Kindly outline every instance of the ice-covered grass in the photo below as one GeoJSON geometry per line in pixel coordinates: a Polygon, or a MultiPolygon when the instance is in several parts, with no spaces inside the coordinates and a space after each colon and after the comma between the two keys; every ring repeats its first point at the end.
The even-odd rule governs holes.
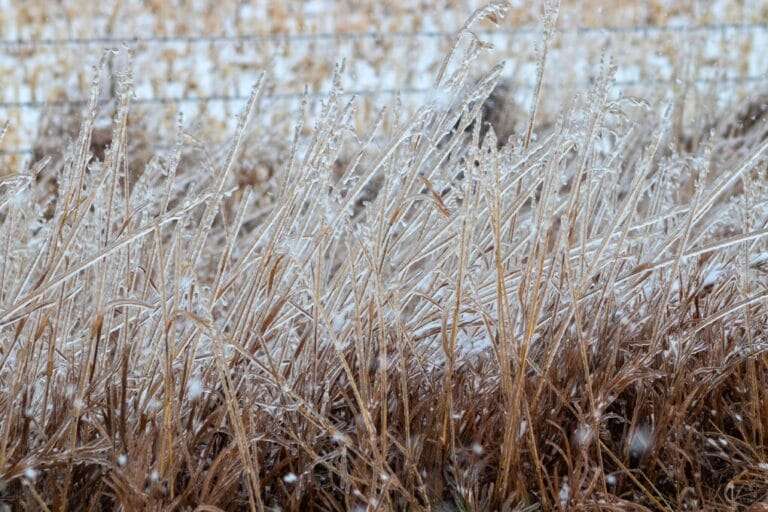
{"type": "MultiPolygon", "coordinates": [[[[86,510],[718,510],[760,505],[768,494],[766,292],[768,129],[761,100],[688,123],[676,123],[686,93],[677,86],[660,106],[615,94],[615,69],[608,61],[597,71],[593,86],[565,105],[553,123],[538,123],[534,107],[506,141],[495,134],[508,131],[487,108],[502,76],[501,68],[477,68],[476,54],[489,49],[471,33],[475,22],[504,15],[499,1],[471,18],[433,81],[436,92],[411,116],[393,106],[362,132],[353,123],[356,105],[336,87],[312,126],[295,117],[294,140],[275,140],[258,118],[265,81],[259,78],[228,146],[218,150],[186,132],[182,119],[174,145],[152,157],[145,155],[147,133],[131,109],[131,74],[119,74],[111,130],[101,126],[96,82],[76,141],[48,140],[39,147],[60,147],[22,172],[3,176],[0,216],[0,502],[13,509],[86,510]]],[[[547,100],[544,87],[532,104],[547,100]]]]}

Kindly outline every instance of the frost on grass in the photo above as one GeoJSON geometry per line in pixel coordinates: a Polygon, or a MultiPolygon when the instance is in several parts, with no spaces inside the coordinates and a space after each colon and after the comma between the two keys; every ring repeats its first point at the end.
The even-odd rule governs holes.
{"type": "Polygon", "coordinates": [[[653,439],[652,438],[653,434],[651,428],[645,424],[635,429],[630,436],[629,441],[629,451],[632,457],[639,458],[644,456],[652,446],[653,439]]]}
{"type": "Polygon", "coordinates": [[[194,401],[201,397],[204,389],[202,381],[198,378],[193,378],[188,385],[188,394],[189,400],[194,401]]]}
{"type": "MultiPolygon", "coordinates": [[[[385,109],[370,127],[357,125],[358,103],[336,87],[312,117],[305,102],[292,139],[268,145],[270,127],[258,124],[258,86],[230,143],[220,148],[198,141],[180,122],[177,144],[145,165],[130,156],[130,77],[118,88],[109,147],[94,155],[89,135],[100,122],[97,100],[86,106],[79,136],[52,158],[35,163],[27,175],[0,180],[0,480],[9,484],[2,494],[35,510],[42,501],[68,504],[68,509],[140,510],[193,509],[202,504],[224,510],[309,509],[428,509],[445,501],[471,511],[528,506],[593,509],[603,504],[677,510],[691,503],[713,509],[747,507],[765,480],[766,309],[765,168],[768,146],[764,122],[736,135],[723,126],[679,126],[676,105],[653,105],[623,96],[612,83],[616,67],[606,61],[589,90],[561,105],[562,116],[545,120],[533,104],[509,138],[488,113],[489,98],[502,89],[502,68],[477,69],[475,56],[490,49],[476,29],[504,14],[502,1],[469,20],[440,69],[432,94],[415,113],[385,109]],[[243,179],[241,170],[263,151],[277,164],[257,183],[243,179]]],[[[546,79],[546,48],[555,42],[557,2],[550,2],[538,71],[546,79]]],[[[544,87],[534,101],[549,101],[544,87]]]]}

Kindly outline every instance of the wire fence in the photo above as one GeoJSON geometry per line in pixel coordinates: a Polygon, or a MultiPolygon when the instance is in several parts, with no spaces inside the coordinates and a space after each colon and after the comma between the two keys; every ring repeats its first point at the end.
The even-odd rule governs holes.
{"type": "MultiPolygon", "coordinates": [[[[284,40],[289,41],[376,39],[393,38],[405,39],[454,37],[458,33],[454,31],[373,31],[369,32],[336,32],[297,34],[248,34],[226,35],[190,35],[118,37],[111,36],[80,38],[0,39],[0,48],[28,47],[111,46],[148,44],[199,43],[229,43],[284,40]]],[[[695,25],[673,24],[668,25],[576,27],[558,29],[559,34],[623,34],[680,33],[691,34],[699,32],[768,31],[768,22],[758,23],[718,23],[695,25]]],[[[240,101],[246,98],[240,95],[210,95],[204,96],[149,97],[137,98],[134,102],[140,104],[182,104],[187,103],[240,101]]],[[[88,100],[76,99],[72,100],[38,100],[0,101],[0,109],[37,109],[56,106],[73,106],[86,104],[88,100]]],[[[521,27],[474,31],[479,35],[502,35],[511,36],[541,33],[541,27],[521,26],[521,27]]],[[[349,94],[364,96],[393,94],[399,90],[381,89],[372,91],[357,91],[349,94]]],[[[301,93],[272,94],[273,99],[287,99],[301,97],[301,93]]],[[[426,91],[421,89],[408,90],[404,88],[398,91],[406,94],[421,93],[426,91]]],[[[520,87],[532,87],[531,83],[514,83],[520,87]]],[[[313,93],[321,98],[326,93],[313,93]]]]}
{"type": "MultiPolygon", "coordinates": [[[[458,36],[458,31],[433,30],[429,31],[376,31],[354,32],[286,33],[215,35],[134,36],[130,37],[108,36],[81,38],[34,38],[0,39],[0,50],[12,51],[24,48],[55,48],[91,46],[124,46],[148,44],[157,45],[184,44],[214,44],[255,42],[340,41],[396,39],[409,40],[424,38],[446,38],[458,36]]],[[[717,23],[696,25],[684,24],[629,26],[583,26],[558,29],[558,34],[586,34],[609,35],[632,34],[648,36],[654,34],[682,34],[768,31],[768,22],[754,23],[717,23]]],[[[133,104],[148,104],[171,105],[245,102],[249,96],[238,94],[191,95],[140,97],[132,99],[133,104]]],[[[60,107],[75,107],[87,105],[88,99],[52,100],[0,101],[0,110],[28,109],[37,110],[60,107]]],[[[388,96],[399,94],[406,96],[433,94],[434,88],[424,87],[405,87],[353,90],[340,93],[345,96],[369,97],[388,96]]],[[[755,75],[706,77],[693,80],[692,85],[768,83],[768,74],[755,75]]],[[[541,26],[522,26],[511,28],[502,28],[474,31],[476,35],[490,36],[499,35],[511,37],[541,34],[541,26]]],[[[278,101],[306,98],[313,102],[328,97],[329,92],[311,92],[307,93],[276,93],[263,96],[265,100],[278,101]]],[[[668,78],[638,78],[614,81],[616,87],[645,86],[671,84],[677,80],[668,78]]],[[[548,84],[544,86],[561,88],[589,86],[592,80],[587,79],[566,83],[548,84]]],[[[32,148],[0,149],[0,155],[15,155],[32,153],[32,148]]],[[[509,85],[522,89],[532,89],[536,84],[526,81],[509,81],[509,85]]],[[[103,99],[99,104],[108,104],[112,99],[103,99]]]]}

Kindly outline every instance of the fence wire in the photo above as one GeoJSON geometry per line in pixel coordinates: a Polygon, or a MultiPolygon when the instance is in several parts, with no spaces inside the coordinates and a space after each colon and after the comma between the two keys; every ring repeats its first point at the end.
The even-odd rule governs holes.
{"type": "MultiPolygon", "coordinates": [[[[626,87],[681,84],[698,85],[768,83],[768,75],[718,77],[700,78],[682,82],[678,79],[657,78],[641,79],[616,80],[612,83],[616,87],[626,87]]],[[[158,97],[136,98],[131,102],[137,104],[173,104],[219,102],[246,102],[250,96],[242,95],[213,95],[198,97],[158,97]]],[[[348,91],[336,93],[340,96],[353,97],[372,97],[390,95],[400,95],[407,96],[435,94],[435,88],[410,88],[396,89],[383,89],[348,91]]],[[[75,100],[73,101],[43,102],[10,102],[0,103],[0,108],[27,107],[41,108],[47,106],[86,106],[89,100],[75,100]]],[[[263,100],[294,100],[305,98],[314,101],[329,98],[330,92],[302,93],[279,93],[262,96],[263,100]]],[[[29,154],[33,152],[32,148],[17,148],[15,149],[0,150],[0,155],[16,155],[29,154]]],[[[535,88],[535,84],[527,82],[513,82],[513,86],[531,89],[535,88]]],[[[591,80],[567,83],[566,86],[588,86],[592,84],[591,80]]],[[[562,88],[564,84],[545,84],[545,86],[562,88]]],[[[100,105],[105,105],[112,101],[107,99],[98,101],[100,105]]]]}
{"type": "MultiPolygon", "coordinates": [[[[21,38],[0,40],[0,48],[11,49],[17,48],[53,46],[57,47],[76,46],[114,46],[151,43],[156,44],[200,44],[256,42],[280,42],[334,40],[446,38],[457,36],[460,32],[453,31],[433,30],[435,31],[374,31],[356,32],[352,31],[307,33],[274,33],[221,35],[177,35],[131,36],[127,37],[113,36],[106,36],[82,38],[21,38]]],[[[558,29],[558,34],[640,34],[718,32],[768,30],[768,22],[752,23],[719,23],[695,25],[672,24],[666,25],[622,26],[583,26],[558,29]]],[[[543,29],[538,26],[523,26],[519,27],[491,29],[473,31],[474,34],[489,36],[497,35],[518,36],[540,34],[543,29]]]]}
{"type": "MultiPolygon", "coordinates": [[[[234,94],[230,95],[181,96],[139,97],[131,99],[131,104],[178,104],[242,102],[248,100],[249,95],[234,94]]],[[[21,109],[40,109],[58,107],[83,106],[88,105],[89,99],[82,99],[41,101],[40,100],[0,102],[0,109],[8,110],[21,109]]],[[[430,86],[421,88],[402,88],[368,89],[345,91],[337,93],[343,96],[368,97],[400,95],[408,96],[428,94],[438,92],[430,86]]],[[[696,85],[753,83],[768,81],[768,74],[750,76],[729,76],[697,78],[689,82],[696,85]]],[[[271,101],[307,99],[314,101],[325,99],[330,95],[330,90],[320,92],[296,93],[276,93],[263,95],[262,99],[271,101]]],[[[634,79],[615,80],[612,85],[619,87],[674,84],[679,79],[663,78],[638,78],[634,79]]],[[[558,88],[581,87],[589,86],[594,82],[590,79],[563,83],[543,83],[544,87],[558,88]]],[[[522,89],[532,89],[536,87],[535,82],[519,81],[506,81],[510,86],[522,89]]],[[[111,98],[98,100],[98,105],[105,105],[115,100],[111,98]]]]}

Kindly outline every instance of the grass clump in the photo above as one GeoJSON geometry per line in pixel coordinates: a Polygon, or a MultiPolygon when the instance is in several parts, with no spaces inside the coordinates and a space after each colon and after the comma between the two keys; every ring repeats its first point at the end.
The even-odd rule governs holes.
{"type": "Polygon", "coordinates": [[[389,114],[391,130],[382,130],[384,114],[365,134],[354,130],[354,107],[333,89],[311,134],[299,121],[294,139],[257,185],[238,177],[247,151],[258,161],[249,120],[257,112],[263,80],[256,85],[228,148],[209,149],[179,129],[176,144],[144,165],[129,152],[130,77],[119,79],[110,134],[99,158],[93,152],[99,92],[96,87],[75,141],[57,155],[3,180],[0,238],[0,501],[13,510],[720,510],[762,506],[768,492],[766,364],[766,221],[764,174],[767,148],[761,121],[730,130],[731,116],[692,143],[677,144],[670,115],[611,93],[611,66],[606,66],[590,91],[575,99],[549,128],[533,137],[535,108],[509,139],[501,141],[482,117],[500,79],[499,67],[477,77],[470,61],[487,46],[470,35],[473,22],[502,14],[495,3],[470,19],[440,73],[433,97],[411,117],[389,114]]]}

